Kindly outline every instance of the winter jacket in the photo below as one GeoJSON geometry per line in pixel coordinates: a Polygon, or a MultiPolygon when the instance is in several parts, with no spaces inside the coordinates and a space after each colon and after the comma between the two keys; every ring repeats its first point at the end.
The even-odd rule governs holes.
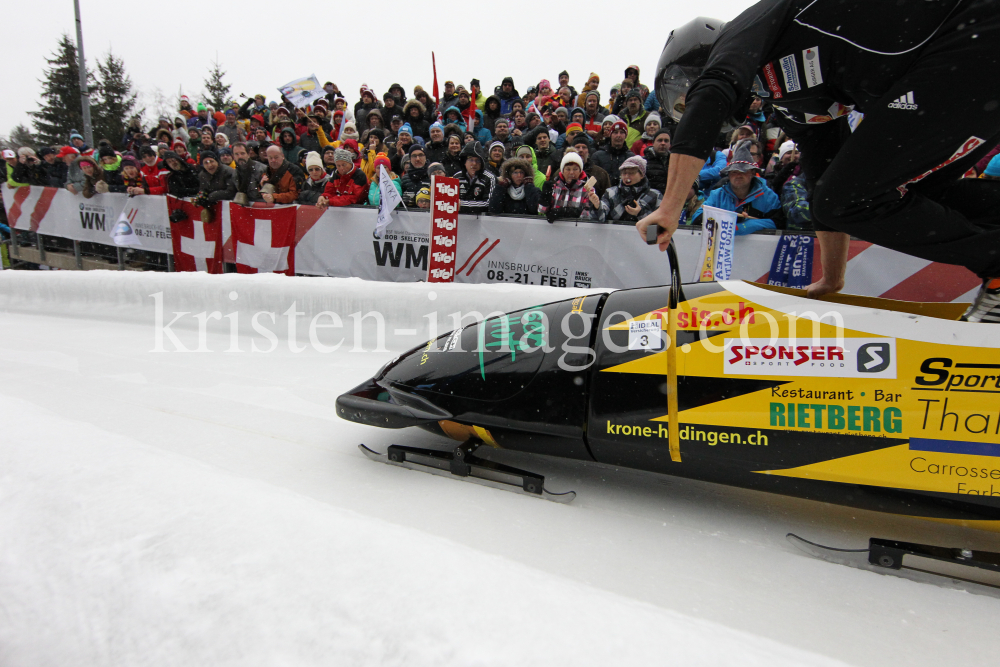
{"type": "Polygon", "coordinates": [[[659,206],[662,196],[660,191],[651,188],[648,179],[645,178],[636,185],[628,186],[621,184],[609,188],[601,198],[601,205],[595,216],[599,222],[606,222],[614,224],[633,224],[650,214],[659,206]],[[626,206],[632,207],[637,202],[641,210],[635,215],[628,212],[626,206]]]}
{"type": "Polygon", "coordinates": [[[410,124],[414,138],[418,136],[429,141],[429,128],[430,124],[425,119],[426,110],[423,104],[417,100],[414,99],[407,102],[403,108],[403,114],[404,122],[410,124]],[[415,117],[411,116],[411,109],[417,109],[420,113],[415,117]]]}
{"type": "Polygon", "coordinates": [[[627,159],[635,155],[624,145],[619,149],[615,149],[613,146],[609,145],[605,148],[598,151],[594,154],[592,159],[595,164],[603,169],[607,172],[612,185],[617,185],[619,181],[619,166],[627,159]]]}
{"type": "Polygon", "coordinates": [[[541,192],[534,182],[535,171],[527,159],[513,158],[504,162],[500,171],[500,176],[508,181],[505,185],[498,182],[489,203],[489,213],[496,214],[537,215],[541,192]],[[516,167],[522,169],[526,175],[519,192],[513,188],[510,178],[510,173],[516,167]]]}
{"type": "Polygon", "coordinates": [[[106,179],[106,173],[101,167],[95,159],[89,156],[82,156],[76,161],[79,163],[84,161],[88,162],[94,167],[92,175],[84,175],[84,180],[81,192],[85,198],[90,198],[97,194],[101,193],[101,189],[105,192],[109,191],[106,179]]]}
{"type": "Polygon", "coordinates": [[[411,167],[409,171],[400,179],[401,191],[403,202],[405,206],[415,206],[415,198],[421,188],[430,188],[430,179],[426,167],[418,169],[411,167]]]}
{"type": "Polygon", "coordinates": [[[493,139],[493,135],[491,131],[484,126],[483,115],[481,110],[477,109],[475,113],[476,121],[473,133],[477,141],[478,141],[485,146],[493,139]]]}
{"type": "Polygon", "coordinates": [[[651,187],[661,192],[665,192],[668,171],[669,153],[661,156],[656,153],[654,149],[650,146],[644,151],[643,156],[647,162],[646,175],[651,187]]]}
{"type": "Polygon", "coordinates": [[[456,157],[446,153],[443,159],[442,157],[441,163],[445,169],[446,174],[453,174],[464,169],[464,158],[460,152],[456,157]]]}
{"type": "Polygon", "coordinates": [[[635,141],[639,139],[644,132],[645,121],[649,113],[646,109],[641,109],[638,115],[633,118],[628,115],[626,110],[621,117],[629,128],[626,138],[626,145],[631,146],[635,141]]]}
{"type": "Polygon", "coordinates": [[[460,189],[459,197],[461,213],[476,214],[486,212],[491,198],[496,187],[496,180],[494,176],[485,170],[481,171],[470,177],[464,166],[465,161],[469,156],[479,157],[484,168],[488,161],[480,145],[476,142],[470,142],[463,149],[460,155],[463,167],[453,176],[459,179],[460,189]]]}
{"type": "Polygon", "coordinates": [[[457,126],[461,131],[463,135],[467,130],[467,125],[465,121],[461,116],[461,110],[456,106],[452,105],[445,108],[445,111],[442,115],[445,120],[444,121],[446,125],[453,124],[457,126]],[[460,116],[459,120],[448,120],[448,113],[453,111],[457,112],[460,116]]]}
{"type": "Polygon", "coordinates": [[[497,119],[502,115],[500,98],[494,94],[487,98],[482,111],[481,124],[493,134],[495,134],[495,124],[497,119]],[[494,102],[496,106],[496,111],[491,110],[494,102]]]}
{"type": "Polygon", "coordinates": [[[168,167],[170,173],[166,176],[167,187],[169,194],[179,198],[190,197],[194,197],[198,194],[200,185],[197,173],[186,162],[182,160],[174,153],[168,152],[165,157],[172,157],[181,163],[181,168],[176,171],[168,167]]]}
{"type": "Polygon", "coordinates": [[[596,182],[594,186],[595,193],[601,198],[606,191],[612,187],[609,175],[604,169],[594,164],[591,158],[584,165],[584,170],[590,177],[594,177],[596,182]]]}
{"type": "Polygon", "coordinates": [[[550,224],[557,218],[572,218],[591,219],[594,214],[593,205],[585,195],[584,186],[589,177],[584,171],[573,183],[567,183],[561,171],[555,177],[546,182],[543,187],[538,209],[539,213],[545,215],[550,224]]]}
{"type": "Polygon", "coordinates": [[[535,149],[530,146],[525,147],[531,151],[531,164],[533,175],[532,179],[535,186],[540,189],[544,184],[545,180],[545,175],[544,170],[539,169],[538,161],[535,149]]]}
{"type": "Polygon", "coordinates": [[[322,195],[327,199],[330,206],[339,207],[364,203],[368,193],[368,179],[361,170],[356,167],[346,175],[337,174],[330,177],[322,195]]]}
{"type": "Polygon", "coordinates": [[[304,182],[304,174],[296,164],[287,160],[276,170],[268,167],[266,173],[267,183],[274,185],[275,189],[273,196],[274,204],[289,204],[294,203],[304,182]]]}
{"type": "Polygon", "coordinates": [[[359,133],[363,132],[369,128],[368,115],[371,111],[380,109],[380,105],[376,102],[369,104],[364,104],[360,101],[354,105],[354,117],[355,115],[357,129],[359,133]]]}
{"type": "Polygon", "coordinates": [[[7,180],[22,185],[49,186],[48,170],[43,166],[45,163],[41,162],[34,164],[19,163],[10,173],[12,177],[7,180]]]}
{"type": "Polygon", "coordinates": [[[327,183],[329,182],[330,176],[325,176],[318,181],[311,178],[306,178],[299,193],[296,203],[304,205],[315,205],[319,197],[324,194],[327,183]]]}
{"type": "MultiPolygon", "coordinates": [[[[381,193],[378,180],[372,180],[369,185],[367,195],[367,204],[371,206],[379,206],[381,199],[381,193]]],[[[397,191],[402,197],[402,189],[400,179],[398,177],[390,179],[397,191]]],[[[402,202],[396,206],[401,206],[402,202]]]]}
{"type": "Polygon", "coordinates": [[[85,175],[80,167],[80,158],[77,158],[69,168],[65,185],[68,186],[72,184],[77,194],[82,194],[86,179],[85,175]]]}
{"type": "Polygon", "coordinates": [[[261,178],[267,171],[267,167],[264,163],[251,159],[243,166],[238,165],[234,168],[235,172],[236,189],[238,193],[246,194],[249,201],[263,201],[260,191],[260,182],[261,178]]]}
{"type": "Polygon", "coordinates": [[[202,167],[198,174],[199,186],[199,191],[207,194],[208,201],[213,202],[227,200],[232,200],[236,193],[235,170],[220,163],[215,173],[211,174],[202,167]]]}
{"type": "Polygon", "coordinates": [[[231,126],[228,121],[218,128],[218,132],[223,133],[228,139],[230,145],[237,143],[240,139],[240,126],[234,121],[231,126]]]}
{"type": "Polygon", "coordinates": [[[444,159],[447,153],[447,141],[442,141],[440,142],[427,142],[424,147],[425,153],[427,157],[427,163],[430,164],[434,162],[443,162],[444,159]]]}
{"type": "Polygon", "coordinates": [[[299,153],[305,150],[302,146],[298,144],[298,135],[290,128],[285,127],[281,132],[279,136],[279,140],[277,145],[281,148],[287,161],[293,164],[297,164],[299,160],[299,153]],[[284,140],[286,135],[291,137],[295,140],[294,143],[288,143],[284,140]]]}
{"type": "Polygon", "coordinates": [[[511,113],[513,109],[513,103],[520,99],[520,95],[513,85],[513,81],[511,77],[506,77],[502,80],[502,84],[495,89],[495,96],[500,100],[500,111],[501,115],[505,115],[511,113]],[[511,83],[512,91],[508,94],[503,91],[503,83],[511,83]]]}
{"type": "Polygon", "coordinates": [[[707,160],[699,175],[699,179],[701,187],[706,190],[712,187],[719,180],[721,171],[727,164],[725,153],[720,151],[714,151],[707,160]]]}
{"type": "Polygon", "coordinates": [[[779,197],[766,184],[760,177],[754,177],[749,194],[744,200],[738,200],[734,194],[728,181],[721,187],[711,192],[703,206],[710,206],[739,213],[744,212],[756,219],[748,219],[737,224],[736,236],[749,234],[764,229],[773,229],[779,226],[784,227],[784,215],[779,197]]]}

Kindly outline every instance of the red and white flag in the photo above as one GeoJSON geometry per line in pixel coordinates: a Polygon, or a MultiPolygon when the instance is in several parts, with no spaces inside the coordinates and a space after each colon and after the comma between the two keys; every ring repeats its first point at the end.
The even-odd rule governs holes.
{"type": "Polygon", "coordinates": [[[261,209],[230,204],[230,213],[233,243],[235,248],[235,257],[238,273],[283,273],[287,275],[294,275],[294,254],[297,206],[291,206],[261,209]]]}
{"type": "Polygon", "coordinates": [[[183,200],[168,196],[168,208],[171,214],[176,210],[182,210],[188,216],[185,220],[171,223],[171,236],[174,258],[175,271],[201,271],[216,274],[223,274],[222,247],[222,224],[217,213],[213,218],[215,222],[205,224],[200,219],[202,208],[183,200]]]}

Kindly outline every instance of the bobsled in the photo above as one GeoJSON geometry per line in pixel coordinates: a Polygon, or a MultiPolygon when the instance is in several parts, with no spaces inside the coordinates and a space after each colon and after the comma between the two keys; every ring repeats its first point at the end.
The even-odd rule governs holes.
{"type": "MultiPolygon", "coordinates": [[[[809,300],[802,291],[738,281],[727,281],[593,293],[486,318],[442,335],[386,364],[373,378],[338,398],[337,413],[346,420],[388,428],[420,427],[458,442],[442,452],[395,445],[383,456],[365,448],[372,458],[508,487],[559,501],[573,498],[546,488],[543,476],[493,463],[474,455],[483,446],[596,462],[989,530],[1000,529],[1000,340],[993,326],[958,321],[965,304],[900,302],[845,294],[809,300]]],[[[1000,571],[1000,560],[994,553],[978,566],[1000,571]]],[[[886,556],[872,545],[872,559],[886,556]]],[[[961,550],[947,553],[962,561],[961,550]]]]}

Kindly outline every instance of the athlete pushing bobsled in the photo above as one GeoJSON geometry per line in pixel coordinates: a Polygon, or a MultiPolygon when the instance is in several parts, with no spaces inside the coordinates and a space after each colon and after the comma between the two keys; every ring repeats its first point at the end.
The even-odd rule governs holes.
{"type": "Polygon", "coordinates": [[[800,147],[802,168],[812,187],[811,207],[822,252],[823,277],[807,289],[811,297],[842,290],[850,236],[932,261],[965,266],[983,279],[983,287],[962,319],[978,322],[1000,322],[1000,182],[960,177],[1000,141],[1000,0],[762,0],[729,23],[699,18],[671,32],[658,64],[656,87],[659,102],[679,123],[672,141],[668,180],[661,207],[636,225],[643,239],[650,224],[664,228],[656,240],[665,251],[691,187],[712,150],[720,128],[742,124],[753,92],[770,101],[781,115],[780,126],[800,147]],[[846,119],[851,109],[864,113],[864,119],[852,134],[846,119]]]}

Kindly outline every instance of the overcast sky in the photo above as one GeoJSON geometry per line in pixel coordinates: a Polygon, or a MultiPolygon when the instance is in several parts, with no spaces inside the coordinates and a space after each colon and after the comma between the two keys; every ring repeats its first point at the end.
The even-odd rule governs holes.
{"type": "MultiPolygon", "coordinates": [[[[380,95],[398,81],[411,97],[414,85],[432,86],[431,51],[436,53],[440,84],[449,79],[466,84],[476,76],[488,92],[509,74],[521,93],[544,77],[555,83],[559,72],[566,68],[578,90],[593,70],[601,77],[602,100],[630,63],[640,66],[642,82],[651,86],[658,57],[670,30],[701,14],[729,21],[754,2],[750,0],[703,0],[698,3],[676,0],[587,1],[582,3],[528,2],[449,3],[445,9],[430,4],[382,0],[372,5],[353,3],[279,3],[251,0],[228,3],[139,3],[80,0],[88,68],[111,49],[124,60],[129,76],[149,104],[156,88],[173,100],[180,90],[194,98],[201,93],[209,65],[218,56],[234,95],[264,93],[269,100],[277,98],[277,87],[295,78],[316,74],[321,84],[331,79],[354,105],[361,83],[368,83],[380,95]]],[[[75,39],[73,0],[35,0],[20,3],[5,13],[0,134],[7,135],[17,123],[31,124],[28,112],[38,108],[42,73],[63,32],[75,39]]]]}

